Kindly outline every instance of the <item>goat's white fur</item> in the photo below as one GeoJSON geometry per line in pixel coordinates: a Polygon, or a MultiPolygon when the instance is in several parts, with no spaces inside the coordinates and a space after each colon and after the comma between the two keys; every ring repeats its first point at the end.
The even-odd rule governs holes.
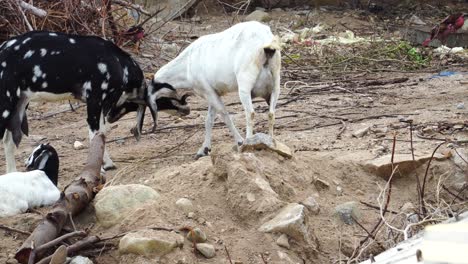
{"type": "Polygon", "coordinates": [[[21,172],[14,172],[3,175],[0,176],[0,217],[4,217],[26,212],[30,208],[54,204],[60,197],[60,191],[50,180],[44,171],[40,170],[33,170],[35,171],[21,172]]]}
{"type": "Polygon", "coordinates": [[[275,109],[280,90],[280,78],[281,56],[278,36],[274,36],[269,27],[258,22],[244,22],[233,26],[222,32],[201,37],[188,46],[180,55],[156,72],[154,78],[155,82],[171,84],[175,89],[193,89],[195,93],[204,97],[208,102],[209,106],[205,124],[205,139],[203,145],[198,151],[198,155],[207,155],[206,150],[211,149],[211,137],[212,127],[217,114],[221,115],[234,138],[236,144],[241,144],[244,140],[234,125],[220,97],[229,92],[238,91],[241,102],[245,111],[246,121],[246,137],[251,137],[253,133],[253,126],[254,110],[251,95],[262,97],[269,97],[269,133],[272,137],[275,118],[275,109]],[[265,52],[265,47],[275,51],[272,57],[268,58],[265,52]]]}

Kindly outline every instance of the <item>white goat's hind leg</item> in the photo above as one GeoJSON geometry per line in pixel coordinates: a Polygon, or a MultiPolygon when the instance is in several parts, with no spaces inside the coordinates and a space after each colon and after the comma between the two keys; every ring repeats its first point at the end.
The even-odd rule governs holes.
{"type": "Polygon", "coordinates": [[[277,102],[280,92],[280,75],[281,59],[281,55],[278,50],[276,53],[273,57],[272,59],[271,70],[273,77],[274,82],[273,85],[272,93],[270,97],[269,112],[269,123],[268,121],[269,127],[269,134],[272,138],[274,135],[275,113],[275,110],[277,102]]]}
{"type": "Polygon", "coordinates": [[[208,109],[208,111],[205,122],[205,138],[203,144],[199,150],[197,151],[196,158],[197,158],[208,155],[211,150],[211,146],[212,130],[216,116],[216,112],[215,108],[210,105],[208,109]]]}
{"type": "Polygon", "coordinates": [[[248,72],[242,73],[237,77],[239,94],[240,100],[243,106],[245,114],[246,120],[246,138],[253,137],[254,118],[255,114],[252,102],[251,93],[258,75],[259,71],[252,68],[252,72],[248,72]]]}
{"type": "Polygon", "coordinates": [[[5,155],[6,163],[6,172],[8,173],[17,171],[16,170],[15,153],[16,147],[13,141],[12,131],[6,130],[5,129],[5,133],[3,137],[3,142],[5,155]]]}
{"type": "Polygon", "coordinates": [[[208,93],[208,102],[210,102],[210,105],[215,108],[216,112],[222,116],[224,121],[234,138],[235,142],[238,146],[242,145],[243,141],[243,139],[236,128],[225,107],[224,104],[219,96],[211,89],[210,89],[208,93]]]}

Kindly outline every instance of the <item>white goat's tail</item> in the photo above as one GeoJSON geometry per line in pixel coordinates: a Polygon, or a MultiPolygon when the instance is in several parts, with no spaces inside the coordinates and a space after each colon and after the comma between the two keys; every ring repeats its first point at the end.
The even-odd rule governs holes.
{"type": "Polygon", "coordinates": [[[267,45],[263,47],[267,60],[271,59],[275,54],[276,53],[281,51],[280,40],[278,36],[274,36],[272,42],[267,45]]]}

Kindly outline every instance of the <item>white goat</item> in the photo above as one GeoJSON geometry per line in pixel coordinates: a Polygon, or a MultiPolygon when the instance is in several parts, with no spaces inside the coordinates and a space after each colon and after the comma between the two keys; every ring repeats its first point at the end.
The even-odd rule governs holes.
{"type": "Polygon", "coordinates": [[[0,175],[0,217],[4,217],[26,212],[28,209],[40,206],[50,205],[56,202],[60,197],[60,191],[57,187],[59,164],[59,159],[56,150],[51,146],[47,144],[41,144],[31,154],[26,164],[29,171],[25,172],[12,172],[5,175],[0,175]]]}
{"type": "Polygon", "coordinates": [[[238,91],[240,99],[245,111],[246,121],[246,137],[252,137],[253,130],[254,109],[252,103],[252,97],[263,97],[269,105],[269,133],[272,137],[275,118],[275,109],[280,90],[280,78],[281,56],[278,36],[273,35],[269,27],[258,22],[243,22],[235,25],[225,31],[200,37],[185,49],[180,55],[156,72],[153,83],[165,83],[177,89],[193,89],[195,93],[202,96],[207,100],[209,105],[205,125],[205,141],[197,153],[197,157],[208,155],[211,147],[211,137],[212,127],[217,113],[221,115],[238,145],[242,144],[243,140],[219,97],[229,92],[238,91]]]}

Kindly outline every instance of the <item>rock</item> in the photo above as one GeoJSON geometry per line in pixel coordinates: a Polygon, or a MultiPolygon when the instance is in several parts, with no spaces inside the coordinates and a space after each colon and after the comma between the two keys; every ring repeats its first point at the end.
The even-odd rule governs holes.
{"type": "Polygon", "coordinates": [[[335,211],[340,220],[349,225],[353,224],[354,222],[353,218],[357,220],[358,220],[360,214],[358,210],[358,203],[354,201],[350,201],[352,202],[347,202],[339,205],[335,207],[335,211]]]}
{"type": "Polygon", "coordinates": [[[357,138],[361,138],[362,137],[368,133],[370,129],[370,127],[366,126],[368,127],[361,128],[353,132],[352,135],[353,136],[357,138]]]}
{"type": "Polygon", "coordinates": [[[265,12],[267,10],[264,8],[260,7],[256,7],[255,10],[257,10],[265,12]]]}
{"type": "Polygon", "coordinates": [[[199,16],[194,16],[189,20],[192,22],[201,22],[201,17],[199,16]]]}
{"type": "Polygon", "coordinates": [[[275,152],[287,158],[292,158],[292,152],[290,148],[284,144],[272,138],[268,135],[263,133],[257,133],[251,137],[244,140],[243,144],[240,148],[240,152],[250,152],[254,150],[260,150],[267,149],[275,152]]]}
{"type": "Polygon", "coordinates": [[[413,15],[412,15],[409,20],[409,23],[415,25],[425,25],[427,24],[418,17],[419,16],[413,15]]]}
{"type": "Polygon", "coordinates": [[[66,246],[62,245],[60,247],[56,249],[52,256],[51,260],[50,260],[49,264],[61,264],[65,263],[67,256],[67,251],[66,246]]]}
{"type": "Polygon", "coordinates": [[[216,253],[215,254],[215,249],[213,245],[206,243],[198,243],[197,245],[196,243],[196,248],[201,254],[207,258],[212,258],[214,257],[216,253]]]}
{"type": "Polygon", "coordinates": [[[87,148],[86,147],[84,144],[79,141],[75,141],[73,146],[75,150],[79,150],[87,148]]]}
{"type": "Polygon", "coordinates": [[[184,198],[180,198],[180,199],[176,201],[176,206],[182,210],[187,213],[192,212],[194,211],[193,204],[189,199],[184,198]]]}
{"type": "Polygon", "coordinates": [[[284,203],[280,200],[278,195],[272,188],[269,183],[263,175],[260,169],[262,165],[259,159],[252,153],[240,153],[236,162],[231,162],[228,167],[228,176],[227,185],[228,189],[227,194],[227,200],[233,214],[243,220],[255,221],[255,217],[263,216],[266,213],[273,212],[279,209],[284,203]]]}
{"type": "Polygon", "coordinates": [[[459,110],[464,109],[465,109],[465,106],[463,102],[462,103],[458,103],[456,107],[458,108],[456,109],[461,109],[459,110]]]}
{"type": "Polygon", "coordinates": [[[266,22],[270,20],[270,18],[269,14],[263,11],[259,10],[256,10],[250,14],[249,15],[245,17],[245,21],[253,21],[266,22]]]}
{"type": "Polygon", "coordinates": [[[156,201],[161,196],[153,189],[144,185],[134,184],[128,185],[110,186],[102,189],[96,196],[94,201],[95,205],[96,216],[99,224],[104,227],[109,227],[121,222],[125,217],[129,216],[129,212],[134,211],[146,203],[156,201]]]}
{"type": "Polygon", "coordinates": [[[81,256],[77,256],[73,258],[69,264],[93,264],[93,263],[89,258],[81,256]]]}
{"type": "Polygon", "coordinates": [[[187,216],[189,219],[193,219],[195,217],[195,213],[193,212],[189,212],[187,215],[187,216]]]}
{"type": "Polygon", "coordinates": [[[173,43],[165,43],[161,45],[161,51],[165,53],[174,54],[176,54],[178,52],[179,48],[177,44],[173,43]]]}
{"type": "Polygon", "coordinates": [[[290,246],[287,235],[286,234],[282,234],[276,241],[276,243],[280,246],[285,248],[290,249],[290,246]]]}
{"type": "Polygon", "coordinates": [[[193,230],[192,232],[188,232],[187,237],[188,240],[192,242],[198,243],[202,243],[206,241],[207,239],[207,237],[205,233],[199,228],[193,228],[193,230]]]}
{"type": "Polygon", "coordinates": [[[315,187],[319,190],[325,190],[330,188],[330,184],[326,181],[319,178],[317,178],[314,182],[315,187]]]}
{"type": "Polygon", "coordinates": [[[262,225],[258,230],[261,232],[280,232],[286,234],[295,239],[301,241],[308,240],[308,233],[307,228],[305,224],[305,208],[303,205],[295,203],[290,203],[279,212],[274,218],[267,222],[262,225]]]}
{"type": "Polygon", "coordinates": [[[320,210],[319,204],[317,202],[314,197],[310,196],[306,198],[302,203],[311,213],[315,215],[319,214],[320,210]]]}
{"type": "Polygon", "coordinates": [[[119,245],[119,252],[122,254],[127,254],[129,253],[133,254],[142,255],[146,257],[160,257],[167,254],[180,245],[183,245],[183,237],[173,232],[162,231],[152,230],[142,230],[134,233],[130,233],[126,235],[120,240],[119,245]]]}
{"type": "MultiPolygon", "coordinates": [[[[419,156],[415,154],[415,160],[413,160],[411,154],[394,154],[394,165],[398,165],[398,171],[403,175],[410,173],[430,159],[432,155],[419,156]]],[[[368,161],[363,164],[364,169],[381,177],[388,179],[391,174],[392,170],[391,158],[391,154],[389,154],[379,158],[368,161]]],[[[434,160],[443,160],[447,158],[444,155],[437,152],[434,156],[434,160]]],[[[398,175],[397,173],[394,177],[398,175]]]]}

